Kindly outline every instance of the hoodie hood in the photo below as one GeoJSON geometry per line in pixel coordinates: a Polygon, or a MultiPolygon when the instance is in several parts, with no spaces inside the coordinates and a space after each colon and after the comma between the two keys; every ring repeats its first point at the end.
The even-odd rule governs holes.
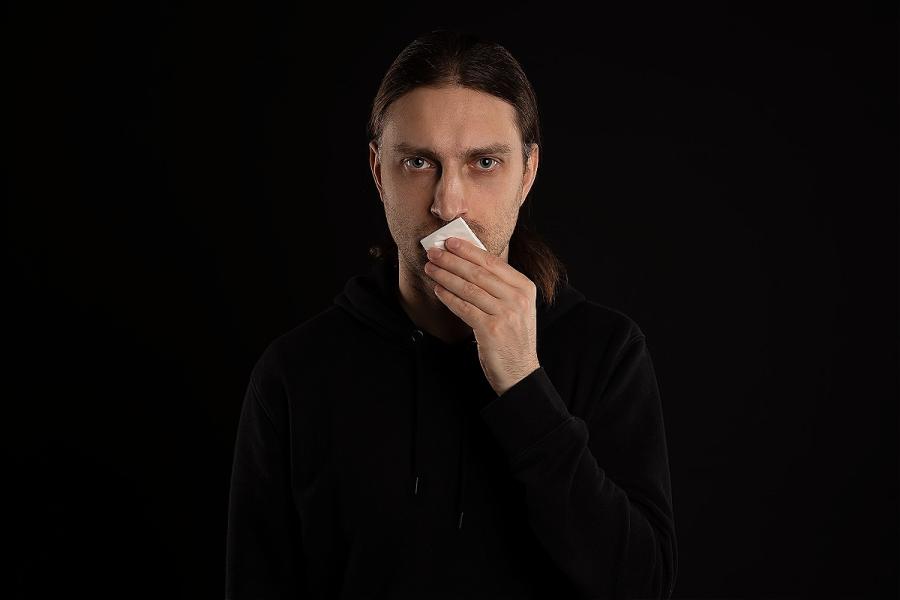
{"type": "MultiPolygon", "coordinates": [[[[424,436],[420,426],[420,408],[423,404],[423,362],[438,357],[468,365],[476,364],[485,387],[491,391],[481,369],[477,354],[477,342],[473,333],[463,340],[452,343],[445,342],[423,330],[411,320],[400,304],[398,263],[395,259],[376,259],[367,272],[350,277],[343,290],[334,299],[335,304],[408,354],[413,362],[415,378],[415,396],[412,404],[413,418],[412,446],[410,450],[412,493],[417,496],[423,494],[420,484],[421,470],[419,447],[424,436]]],[[[583,294],[564,281],[553,303],[548,305],[539,288],[536,300],[537,341],[540,347],[543,332],[555,321],[586,300],[583,294]]],[[[462,529],[468,456],[466,421],[461,412],[458,456],[457,495],[453,527],[462,529]]]]}

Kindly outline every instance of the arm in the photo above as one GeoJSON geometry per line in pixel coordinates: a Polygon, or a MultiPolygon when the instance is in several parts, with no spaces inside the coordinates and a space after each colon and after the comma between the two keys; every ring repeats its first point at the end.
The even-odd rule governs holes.
{"type": "Polygon", "coordinates": [[[243,402],[236,439],[230,485],[226,542],[226,600],[297,598],[303,588],[304,567],[301,543],[301,526],[299,516],[292,502],[290,483],[290,462],[285,419],[272,416],[283,414],[285,399],[280,379],[271,371],[272,353],[266,351],[253,369],[243,402]]]}
{"type": "Polygon", "coordinates": [[[530,525],[539,540],[584,598],[667,598],[671,595],[677,571],[677,554],[666,443],[661,404],[655,373],[643,334],[637,334],[621,344],[609,376],[598,378],[585,419],[571,414],[544,369],[539,367],[480,411],[508,459],[514,477],[524,484],[530,525]]]}

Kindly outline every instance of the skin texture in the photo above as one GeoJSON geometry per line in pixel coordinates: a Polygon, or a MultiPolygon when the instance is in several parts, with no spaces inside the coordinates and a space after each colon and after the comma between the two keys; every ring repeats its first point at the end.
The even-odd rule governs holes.
{"type": "Polygon", "coordinates": [[[490,94],[458,86],[417,87],[394,101],[387,111],[380,147],[370,142],[369,163],[384,208],[389,229],[398,249],[398,300],[415,325],[450,344],[473,335],[478,343],[480,361],[489,383],[500,395],[539,366],[536,354],[535,284],[508,264],[509,241],[514,230],[520,208],[532,186],[539,162],[539,147],[534,143],[528,162],[523,162],[522,139],[515,122],[515,110],[510,104],[490,94]],[[449,238],[444,255],[429,259],[419,240],[458,217],[463,218],[489,251],[484,251],[464,239],[459,249],[452,249],[449,238]],[[509,146],[509,153],[494,152],[463,157],[462,151],[500,143],[509,146]],[[433,157],[417,151],[398,151],[397,143],[431,150],[433,157]]]}

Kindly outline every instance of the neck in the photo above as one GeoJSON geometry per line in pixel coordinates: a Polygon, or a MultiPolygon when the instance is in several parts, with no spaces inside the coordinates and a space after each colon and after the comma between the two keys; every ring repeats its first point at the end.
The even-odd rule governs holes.
{"type": "Polygon", "coordinates": [[[472,329],[451,311],[446,306],[435,294],[433,290],[433,283],[422,281],[421,277],[417,277],[401,266],[399,270],[398,297],[400,304],[410,319],[418,328],[447,343],[453,343],[463,340],[472,334],[472,329]]]}

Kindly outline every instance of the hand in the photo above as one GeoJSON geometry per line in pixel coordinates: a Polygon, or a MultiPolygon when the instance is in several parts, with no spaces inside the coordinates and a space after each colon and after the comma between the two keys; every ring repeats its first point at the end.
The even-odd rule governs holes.
{"type": "Polygon", "coordinates": [[[450,237],[445,240],[445,251],[435,248],[428,250],[429,261],[424,270],[437,284],[434,289],[437,297],[456,315],[472,328],[477,342],[479,359],[488,382],[497,394],[501,395],[522,379],[540,367],[536,350],[536,286],[532,281],[501,258],[485,251],[465,239],[450,237]],[[458,247],[452,248],[450,243],[458,243],[458,247]]]}

